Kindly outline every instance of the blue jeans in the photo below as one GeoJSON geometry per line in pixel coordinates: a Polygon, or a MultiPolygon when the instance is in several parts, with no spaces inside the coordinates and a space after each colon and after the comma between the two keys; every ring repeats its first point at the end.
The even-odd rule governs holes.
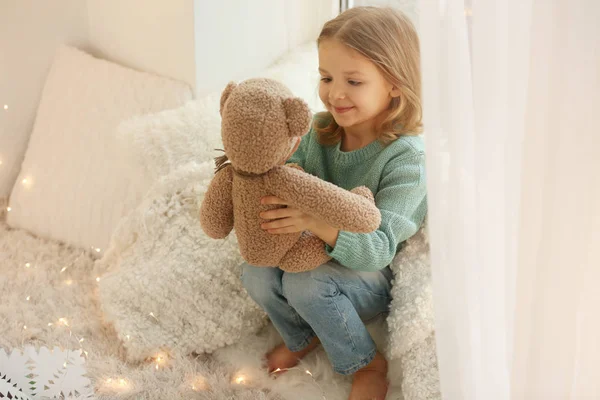
{"type": "Polygon", "coordinates": [[[366,272],[351,270],[332,260],[313,270],[299,273],[289,273],[273,267],[255,267],[246,263],[242,265],[241,279],[248,293],[266,312],[275,327],[281,335],[287,348],[294,352],[304,349],[316,335],[319,338],[335,371],[344,375],[350,375],[372,362],[377,348],[363,323],[389,310],[391,282],[393,275],[389,267],[373,272],[366,272]]]}

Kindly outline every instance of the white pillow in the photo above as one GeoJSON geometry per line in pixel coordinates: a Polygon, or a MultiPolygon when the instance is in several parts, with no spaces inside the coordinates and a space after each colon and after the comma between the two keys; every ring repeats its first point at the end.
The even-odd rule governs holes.
{"type": "Polygon", "coordinates": [[[123,145],[145,169],[148,175],[153,179],[168,174],[174,169],[191,161],[203,162],[208,161],[221,154],[214,149],[222,148],[221,132],[221,118],[219,113],[220,101],[220,93],[213,93],[198,100],[190,101],[183,106],[176,109],[161,112],[132,118],[120,124],[117,130],[117,136],[123,145]]]}
{"type": "Polygon", "coordinates": [[[101,276],[99,283],[100,303],[106,320],[113,323],[119,337],[126,348],[128,361],[141,361],[164,348],[184,354],[209,352],[237,341],[243,336],[257,332],[266,322],[266,315],[247,294],[239,278],[242,261],[234,234],[223,240],[214,240],[205,235],[199,223],[199,205],[214,174],[214,164],[210,161],[198,164],[194,162],[180,167],[158,180],[138,207],[121,221],[103,258],[96,263],[96,273],[101,276]]]}
{"type": "Polygon", "coordinates": [[[20,174],[11,194],[11,209],[7,221],[10,226],[26,229],[39,235],[67,242],[79,246],[104,249],[118,220],[134,207],[148,188],[149,180],[144,176],[140,167],[130,161],[127,153],[119,149],[113,132],[120,122],[135,115],[150,113],[180,106],[192,98],[191,88],[186,84],[162,77],[132,70],[104,60],[97,59],[74,48],[62,46],[57,52],[45,83],[33,130],[20,174]]]}

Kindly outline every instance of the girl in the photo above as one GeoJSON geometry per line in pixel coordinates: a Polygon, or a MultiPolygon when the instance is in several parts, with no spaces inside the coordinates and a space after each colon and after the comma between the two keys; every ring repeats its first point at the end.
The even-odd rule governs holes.
{"type": "MultiPolygon", "coordinates": [[[[389,265],[402,243],[417,232],[426,214],[426,194],[423,139],[417,135],[421,129],[419,43],[414,27],[402,13],[389,8],[358,7],[349,9],[325,24],[318,39],[320,81],[319,94],[328,111],[315,116],[313,126],[289,161],[297,163],[310,173],[348,190],[361,185],[369,187],[375,195],[376,205],[381,210],[382,222],[377,231],[369,234],[359,234],[340,231],[292,207],[275,209],[261,213],[262,228],[275,235],[309,230],[322,239],[333,260],[313,270],[294,274],[275,268],[255,267],[245,263],[242,268],[242,281],[248,293],[268,314],[285,342],[265,355],[269,371],[291,367],[321,342],[336,372],[346,375],[354,374],[350,400],[384,399],[387,391],[387,362],[378,350],[363,323],[388,310],[392,275],[389,265]]],[[[285,199],[264,197],[262,203],[287,205],[285,199]]]]}

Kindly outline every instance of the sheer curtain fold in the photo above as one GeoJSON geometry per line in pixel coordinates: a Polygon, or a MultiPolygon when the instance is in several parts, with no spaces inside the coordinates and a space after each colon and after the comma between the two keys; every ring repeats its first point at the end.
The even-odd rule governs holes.
{"type": "Polygon", "coordinates": [[[600,349],[595,338],[600,337],[600,313],[593,310],[600,300],[592,282],[600,282],[600,202],[600,108],[600,31],[596,22],[600,17],[600,3],[595,0],[473,0],[472,8],[465,9],[464,0],[421,0],[419,25],[422,53],[424,117],[426,130],[433,277],[438,353],[442,392],[445,399],[600,399],[597,366],[600,361],[600,349]],[[470,43],[466,19],[471,18],[470,43]]]}

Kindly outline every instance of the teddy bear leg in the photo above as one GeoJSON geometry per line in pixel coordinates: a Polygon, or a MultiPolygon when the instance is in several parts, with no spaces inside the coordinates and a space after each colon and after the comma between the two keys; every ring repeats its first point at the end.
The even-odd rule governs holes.
{"type": "Polygon", "coordinates": [[[324,243],[320,238],[309,232],[303,232],[300,238],[296,243],[284,256],[280,263],[280,268],[287,272],[299,272],[311,270],[325,263],[332,258],[326,253],[324,243]]]}

